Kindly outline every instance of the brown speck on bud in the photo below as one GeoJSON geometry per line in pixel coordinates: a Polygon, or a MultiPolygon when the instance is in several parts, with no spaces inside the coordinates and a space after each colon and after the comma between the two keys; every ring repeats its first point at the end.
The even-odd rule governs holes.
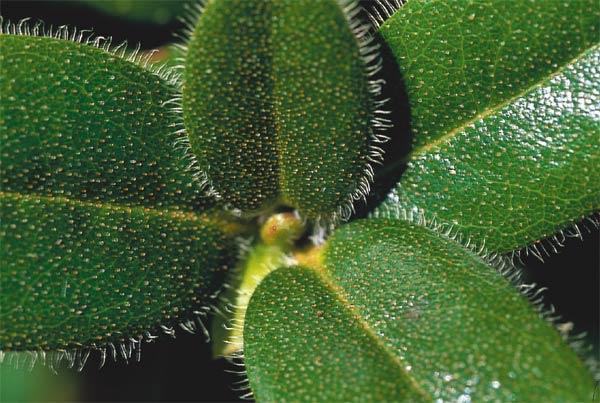
{"type": "Polygon", "coordinates": [[[260,236],[264,243],[268,245],[281,245],[290,244],[304,233],[305,228],[298,214],[286,212],[273,215],[267,219],[260,229],[260,236]]]}

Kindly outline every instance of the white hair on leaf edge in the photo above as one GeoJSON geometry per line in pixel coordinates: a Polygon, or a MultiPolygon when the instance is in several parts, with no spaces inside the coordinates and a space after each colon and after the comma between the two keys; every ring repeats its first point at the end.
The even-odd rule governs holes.
{"type": "MultiPolygon", "coordinates": [[[[148,330],[135,337],[129,337],[124,341],[109,341],[101,343],[93,343],[89,346],[75,346],[71,348],[64,348],[53,350],[0,351],[0,365],[6,365],[15,369],[25,368],[32,370],[37,364],[46,367],[56,374],[61,368],[74,369],[80,373],[89,361],[88,359],[93,353],[98,356],[98,370],[105,365],[107,357],[116,362],[120,359],[127,363],[134,359],[137,363],[141,361],[143,343],[154,343],[160,336],[152,333],[148,330]]],[[[204,336],[206,342],[210,341],[209,333],[204,322],[212,312],[208,306],[193,311],[188,318],[176,323],[172,326],[164,324],[156,327],[158,333],[175,339],[177,334],[176,326],[188,333],[195,334],[201,332],[204,336]]],[[[215,293],[215,300],[219,294],[215,293]]]]}
{"type": "Polygon", "coordinates": [[[47,28],[43,22],[39,21],[32,23],[30,18],[25,18],[16,23],[12,23],[8,20],[5,20],[0,14],[0,34],[21,36],[42,37],[67,41],[93,47],[104,51],[110,54],[141,67],[165,81],[170,86],[175,86],[179,81],[179,74],[175,71],[166,67],[166,63],[152,63],[152,57],[158,51],[156,50],[141,52],[141,46],[138,42],[133,49],[128,49],[128,42],[124,41],[117,45],[113,45],[112,41],[112,37],[96,36],[92,30],[81,30],[75,27],[70,27],[66,25],[62,25],[57,27],[51,26],[47,28]]]}
{"type": "Polygon", "coordinates": [[[384,151],[380,146],[391,139],[387,136],[388,131],[393,127],[392,122],[388,117],[392,112],[384,108],[389,99],[382,99],[382,88],[386,84],[385,80],[380,74],[383,65],[383,61],[380,51],[380,46],[376,41],[374,33],[375,26],[370,23],[367,18],[361,18],[360,13],[367,13],[357,0],[336,0],[346,18],[350,29],[355,37],[364,66],[365,75],[368,90],[372,98],[371,107],[370,130],[368,134],[369,142],[363,174],[357,180],[354,191],[348,194],[347,198],[332,215],[325,215],[316,217],[314,239],[321,239],[320,233],[331,233],[339,223],[347,221],[355,212],[354,202],[361,200],[365,202],[370,192],[374,177],[373,164],[382,165],[384,151]]]}
{"type": "MultiPolygon", "coordinates": [[[[375,43],[374,25],[370,24],[367,18],[359,18],[360,13],[366,13],[357,0],[335,0],[345,17],[358,45],[360,56],[364,64],[365,77],[369,93],[372,97],[372,103],[368,152],[362,176],[358,178],[353,191],[347,195],[347,199],[333,213],[313,218],[318,229],[317,234],[324,227],[329,234],[340,222],[347,221],[355,212],[354,203],[359,200],[365,201],[370,192],[374,177],[373,164],[383,164],[383,150],[379,145],[386,143],[389,139],[387,133],[392,127],[391,119],[387,118],[392,112],[383,108],[389,99],[381,99],[382,88],[385,84],[384,78],[379,76],[383,63],[379,44],[375,43]]],[[[237,216],[241,216],[245,214],[228,203],[223,203],[223,197],[216,189],[212,181],[205,170],[200,167],[197,158],[192,151],[190,143],[183,122],[183,112],[181,91],[184,85],[182,72],[185,67],[185,56],[178,59],[179,65],[172,68],[178,72],[176,85],[180,92],[172,101],[174,113],[178,116],[176,133],[180,136],[175,145],[176,149],[180,150],[187,162],[187,169],[191,174],[194,180],[207,195],[221,201],[224,209],[237,216]]],[[[184,29],[176,36],[183,42],[176,45],[182,54],[187,55],[187,43],[193,35],[194,27],[208,3],[206,0],[200,0],[196,3],[186,5],[186,13],[179,19],[184,25],[184,29]]]]}
{"type": "Polygon", "coordinates": [[[371,21],[376,28],[378,28],[382,25],[399,9],[409,0],[376,0],[372,5],[372,7],[368,14],[371,21]]]}
{"type": "Polygon", "coordinates": [[[556,330],[567,344],[574,350],[597,381],[600,381],[600,361],[591,354],[593,349],[584,339],[586,333],[572,334],[573,323],[565,320],[557,313],[553,305],[545,306],[543,295],[547,288],[539,286],[535,283],[524,283],[522,279],[522,266],[521,253],[530,253],[543,261],[539,245],[552,245],[551,249],[545,248],[541,250],[545,253],[558,252],[555,246],[563,244],[564,238],[569,236],[582,239],[581,231],[579,227],[583,226],[589,232],[591,231],[589,227],[598,228],[599,215],[593,215],[589,217],[582,223],[573,224],[569,229],[561,231],[556,235],[526,247],[525,252],[517,251],[507,254],[501,254],[487,250],[484,239],[480,241],[475,241],[470,237],[464,235],[452,224],[440,223],[436,215],[427,213],[421,208],[404,209],[397,204],[383,212],[376,211],[370,214],[370,218],[396,219],[410,222],[417,225],[425,227],[439,234],[443,237],[458,243],[478,256],[508,280],[531,304],[540,317],[552,324],[556,330]]]}
{"type": "MultiPolygon", "coordinates": [[[[184,149],[189,145],[181,117],[181,77],[180,66],[169,67],[167,62],[159,63],[152,62],[152,57],[158,50],[141,52],[139,43],[132,49],[128,49],[128,41],[113,46],[111,37],[97,36],[90,30],[80,30],[74,27],[64,26],[46,28],[45,24],[41,20],[31,24],[29,18],[25,18],[14,24],[9,21],[5,21],[0,14],[0,34],[42,37],[63,40],[96,48],[141,67],[148,72],[157,76],[166,83],[171,92],[171,98],[160,105],[166,107],[173,122],[172,127],[175,139],[172,145],[176,150],[184,149]]],[[[207,180],[200,175],[192,175],[192,181],[198,181],[201,185],[197,192],[200,196],[203,185],[207,180]]],[[[188,163],[193,165],[195,161],[189,158],[190,154],[184,153],[183,157],[188,159],[188,163]]]]}
{"type": "MultiPolygon", "coordinates": [[[[162,79],[174,92],[180,88],[180,75],[175,69],[166,67],[166,63],[152,63],[151,58],[156,51],[141,52],[139,43],[133,50],[128,51],[126,41],[114,46],[110,37],[95,36],[91,30],[80,30],[66,26],[52,27],[46,28],[43,22],[30,23],[30,18],[23,19],[15,24],[5,20],[0,15],[0,34],[40,37],[63,40],[97,48],[143,68],[150,73],[155,75],[162,79]]],[[[107,341],[99,344],[93,343],[87,347],[75,345],[71,348],[53,350],[11,351],[0,351],[0,362],[17,367],[27,366],[32,369],[37,363],[48,367],[55,373],[63,364],[68,368],[74,368],[78,371],[82,370],[92,352],[99,352],[99,366],[103,367],[108,353],[115,360],[122,358],[127,362],[133,357],[137,361],[141,360],[141,350],[142,342],[153,342],[158,336],[152,335],[149,331],[145,331],[143,336],[125,337],[128,341],[107,341]]],[[[203,321],[209,312],[209,307],[203,307],[192,312],[189,318],[184,319],[175,325],[187,332],[195,333],[200,329],[208,340],[210,336],[203,321]]],[[[158,327],[162,333],[174,338],[176,334],[175,327],[164,324],[158,327]]],[[[181,139],[181,128],[173,132],[177,137],[175,147],[181,139]]],[[[163,104],[176,103],[179,95],[175,94],[173,98],[163,104]]],[[[211,300],[217,299],[219,291],[211,296],[211,300]]]]}

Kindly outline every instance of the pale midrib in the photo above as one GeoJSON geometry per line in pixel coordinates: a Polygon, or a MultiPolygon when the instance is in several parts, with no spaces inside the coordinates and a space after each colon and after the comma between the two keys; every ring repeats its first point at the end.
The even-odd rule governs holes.
{"type": "Polygon", "coordinates": [[[419,392],[423,397],[433,402],[433,397],[420,386],[414,377],[410,376],[396,355],[394,355],[380,339],[371,327],[357,312],[341,288],[336,286],[327,275],[323,267],[312,267],[306,269],[313,271],[329,289],[341,305],[346,309],[349,314],[364,331],[367,336],[374,341],[374,342],[398,367],[410,382],[415,390],[419,392]]]}
{"type": "Polygon", "coordinates": [[[74,204],[81,207],[104,209],[122,213],[142,212],[147,215],[157,217],[166,217],[178,220],[196,221],[200,221],[208,223],[213,223],[216,221],[210,220],[208,216],[204,214],[197,214],[193,212],[180,211],[169,209],[161,209],[132,205],[122,205],[114,203],[105,202],[85,201],[78,199],[74,199],[61,196],[50,196],[33,193],[24,194],[19,192],[4,191],[0,191],[0,199],[5,200],[8,198],[24,200],[43,200],[52,203],[57,203],[74,204]]]}
{"type": "MultiPolygon", "coordinates": [[[[287,181],[284,170],[280,167],[284,166],[283,153],[279,151],[285,149],[286,144],[282,140],[279,134],[279,120],[280,112],[277,107],[277,103],[273,96],[275,92],[277,81],[273,74],[273,62],[276,54],[281,50],[271,41],[272,45],[270,52],[270,69],[272,82],[271,83],[270,115],[276,148],[275,153],[277,156],[277,177],[278,181],[277,186],[277,205],[288,205],[293,204],[287,199],[287,195],[283,192],[287,185],[287,181]]],[[[272,41],[273,35],[274,27],[277,22],[273,8],[269,17],[270,23],[268,27],[268,35],[272,41]]]]}
{"type": "Polygon", "coordinates": [[[575,57],[560,65],[554,72],[550,73],[541,80],[538,81],[506,100],[482,111],[461,125],[455,128],[446,134],[430,142],[415,149],[406,157],[406,161],[412,161],[426,154],[433,148],[441,148],[443,143],[450,142],[454,137],[463,132],[469,127],[479,121],[488,117],[509,105],[550,81],[557,76],[563,73],[565,69],[575,63],[589,52],[598,46],[598,42],[577,54],[575,57]]]}

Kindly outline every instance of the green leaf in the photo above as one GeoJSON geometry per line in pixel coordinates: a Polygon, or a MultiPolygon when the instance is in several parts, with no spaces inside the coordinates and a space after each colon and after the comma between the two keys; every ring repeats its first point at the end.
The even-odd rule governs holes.
{"type": "Polygon", "coordinates": [[[369,151],[372,140],[371,125],[374,103],[369,87],[367,66],[361,55],[360,44],[353,34],[348,16],[337,1],[277,0],[253,2],[241,1],[213,1],[208,3],[197,24],[190,42],[185,69],[183,97],[184,120],[198,167],[206,176],[213,189],[234,208],[250,213],[262,212],[278,204],[285,204],[298,208],[306,215],[312,217],[335,215],[348,207],[352,200],[363,194],[368,187],[369,151]]]}
{"type": "Polygon", "coordinates": [[[322,268],[285,268],[274,271],[263,280],[252,297],[247,311],[244,335],[245,361],[252,391],[259,401],[523,401],[581,401],[591,399],[595,384],[582,363],[549,322],[545,321],[522,295],[497,272],[471,251],[429,229],[403,221],[374,219],[354,222],[337,230],[325,245],[322,268]]]}
{"type": "Polygon", "coordinates": [[[228,263],[235,258],[235,247],[218,226],[206,217],[193,214],[84,202],[55,197],[32,196],[10,193],[0,193],[2,222],[0,231],[4,251],[1,256],[2,278],[0,346],[3,350],[28,350],[70,348],[80,346],[101,346],[109,342],[128,342],[130,337],[139,338],[147,331],[159,329],[159,325],[173,325],[193,317],[193,311],[201,308],[219,287],[228,263]]]}
{"type": "Polygon", "coordinates": [[[403,218],[420,211],[435,217],[493,251],[502,253],[517,249],[550,236],[597,210],[600,206],[600,98],[598,12],[597,3],[586,1],[497,2],[492,5],[484,2],[433,2],[410,2],[396,13],[380,30],[393,50],[406,78],[411,105],[416,141],[400,183],[373,216],[403,218]]]}
{"type": "Polygon", "coordinates": [[[245,314],[248,303],[259,283],[272,271],[281,267],[293,265],[300,261],[310,259],[312,247],[299,249],[294,243],[304,234],[305,228],[299,216],[293,213],[279,213],[271,216],[261,225],[259,232],[260,238],[229,275],[225,289],[219,296],[219,303],[215,310],[217,314],[212,322],[211,334],[213,341],[213,357],[233,357],[239,352],[243,350],[243,331],[245,314]]]}
{"type": "Polygon", "coordinates": [[[34,350],[97,346],[138,338],[147,331],[155,331],[160,323],[167,326],[190,319],[192,312],[206,304],[235,253],[230,236],[237,228],[200,213],[211,205],[198,195],[173,144],[177,139],[172,126],[173,120],[165,103],[172,97],[172,91],[163,79],[137,65],[98,48],[53,38],[1,34],[0,39],[0,130],[2,134],[1,175],[1,241],[3,249],[0,262],[2,280],[0,350],[34,350]]]}
{"type": "Polygon", "coordinates": [[[243,325],[248,303],[256,288],[265,276],[272,271],[277,269],[289,259],[281,248],[277,245],[269,245],[259,244],[254,246],[248,256],[238,266],[228,279],[228,286],[220,296],[220,303],[217,309],[218,314],[213,320],[211,330],[213,357],[231,357],[243,349],[243,325]]]}
{"type": "Polygon", "coordinates": [[[483,116],[497,111],[499,107],[521,96],[542,81],[553,75],[572,60],[598,42],[600,27],[598,3],[594,0],[536,0],[532,1],[447,0],[409,1],[380,27],[379,31],[395,56],[404,79],[411,102],[412,128],[415,135],[415,148],[423,147],[453,131],[460,131],[483,116]]]}
{"type": "Polygon", "coordinates": [[[193,184],[182,157],[183,152],[172,148],[179,139],[173,132],[174,119],[165,103],[175,95],[164,80],[134,64],[103,50],[77,43],[44,37],[1,35],[0,76],[2,147],[1,170],[3,191],[56,195],[90,201],[98,201],[158,207],[175,207],[188,210],[210,206],[193,184]]]}

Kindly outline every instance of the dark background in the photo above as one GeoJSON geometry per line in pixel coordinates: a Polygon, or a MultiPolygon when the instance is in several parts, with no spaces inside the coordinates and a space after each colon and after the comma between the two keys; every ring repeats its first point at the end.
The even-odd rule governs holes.
{"type": "MultiPolygon", "coordinates": [[[[205,343],[203,335],[191,335],[179,330],[176,339],[163,338],[157,343],[143,345],[142,361],[127,364],[120,360],[115,363],[109,360],[101,370],[96,368],[97,358],[92,356],[84,370],[72,378],[79,384],[76,400],[87,401],[234,401],[240,393],[230,390],[241,377],[227,372],[240,370],[223,360],[211,360],[210,344],[205,343]]],[[[599,344],[599,326],[600,241],[598,230],[583,231],[584,240],[568,239],[560,253],[544,258],[544,263],[532,256],[524,256],[525,278],[547,288],[544,301],[545,306],[554,305],[565,320],[574,321],[574,334],[584,331],[588,333],[587,340],[594,348],[594,355],[598,358],[599,344]]],[[[127,40],[132,44],[140,43],[143,49],[152,49],[176,41],[173,32],[180,32],[183,27],[181,22],[173,21],[160,25],[144,22],[132,22],[124,18],[109,16],[77,2],[43,1],[15,1],[1,0],[0,13],[7,20],[16,22],[23,18],[43,19],[47,26],[71,25],[82,29],[93,28],[96,34],[113,37],[115,44],[127,40]]],[[[9,386],[0,379],[0,388],[2,392],[9,386]]],[[[8,398],[1,394],[0,398],[4,401],[8,398]]],[[[152,2],[148,0],[148,6],[152,8],[152,2]]]]}

